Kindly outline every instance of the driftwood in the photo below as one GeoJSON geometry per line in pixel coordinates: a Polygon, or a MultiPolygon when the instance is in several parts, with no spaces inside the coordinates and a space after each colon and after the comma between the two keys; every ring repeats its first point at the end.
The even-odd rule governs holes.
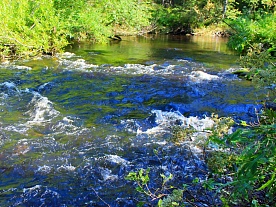
{"type": "Polygon", "coordinates": [[[120,36],[116,35],[108,37],[112,40],[114,40],[121,41],[122,39],[120,36]]]}

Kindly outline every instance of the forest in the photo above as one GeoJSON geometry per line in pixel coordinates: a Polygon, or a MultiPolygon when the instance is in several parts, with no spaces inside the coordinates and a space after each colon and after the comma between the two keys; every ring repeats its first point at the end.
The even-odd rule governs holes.
{"type": "Polygon", "coordinates": [[[141,35],[149,33],[161,33],[186,34],[207,33],[207,29],[224,35],[237,34],[230,43],[230,46],[239,52],[247,50],[250,43],[254,44],[260,41],[264,44],[264,48],[274,52],[275,44],[275,6],[274,0],[206,0],[202,1],[188,0],[161,1],[137,0],[105,0],[101,1],[95,0],[54,0],[48,1],[44,0],[36,1],[29,0],[15,1],[4,0],[0,2],[1,10],[0,14],[2,25],[0,33],[0,53],[1,59],[16,57],[30,57],[41,54],[54,54],[61,51],[67,45],[75,41],[83,41],[106,42],[115,35],[141,35]]]}
{"type": "MultiPolygon", "coordinates": [[[[264,101],[263,113],[259,115],[257,123],[234,123],[228,119],[217,119],[220,127],[214,129],[209,141],[217,144],[224,150],[208,154],[207,160],[208,166],[211,171],[210,177],[204,184],[204,188],[216,191],[220,196],[223,206],[274,206],[276,202],[276,92],[276,2],[272,0],[172,0],[12,0],[1,0],[0,5],[0,17],[1,21],[0,40],[0,61],[23,59],[27,59],[43,55],[53,55],[63,52],[64,48],[72,43],[89,41],[104,44],[113,39],[119,39],[127,35],[165,34],[184,35],[215,35],[229,38],[228,46],[240,56],[240,65],[244,70],[240,72],[245,79],[252,81],[258,86],[269,88],[269,93],[264,101]],[[239,125],[238,130],[231,134],[225,134],[223,130],[233,124],[239,125]]],[[[183,206],[182,193],[189,189],[185,185],[182,189],[176,189],[166,198],[161,195],[153,195],[159,199],[158,206],[183,206]]],[[[149,177],[147,171],[131,172],[126,178],[139,184],[138,192],[148,196],[147,185],[149,177]]],[[[164,180],[170,179],[164,176],[164,180]]]]}

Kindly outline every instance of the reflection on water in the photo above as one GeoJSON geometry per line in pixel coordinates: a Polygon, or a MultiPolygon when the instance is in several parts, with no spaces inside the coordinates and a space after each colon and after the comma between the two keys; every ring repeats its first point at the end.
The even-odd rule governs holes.
{"type": "Polygon", "coordinates": [[[235,63],[237,58],[231,50],[226,46],[227,38],[195,36],[190,37],[177,35],[175,36],[163,35],[163,36],[133,37],[122,37],[123,41],[115,41],[105,45],[91,44],[77,44],[68,48],[68,51],[72,51],[86,60],[94,64],[100,65],[105,64],[118,65],[122,65],[126,63],[137,63],[144,64],[149,61],[159,63],[172,59],[181,58],[192,59],[196,61],[202,62],[218,69],[227,68],[235,63]]]}
{"type": "MultiPolygon", "coordinates": [[[[226,49],[225,40],[213,38],[207,40],[200,37],[161,36],[163,37],[124,37],[122,42],[99,45],[79,44],[67,49],[71,52],[53,58],[45,57],[41,59],[2,64],[0,70],[0,205],[5,206],[106,206],[106,202],[112,206],[136,206],[139,195],[135,194],[135,186],[124,179],[129,172],[142,168],[150,168],[152,179],[150,186],[158,187],[160,172],[167,175],[171,173],[175,176],[172,181],[175,186],[190,183],[196,177],[203,181],[208,174],[202,155],[202,150],[192,140],[176,145],[171,141],[171,128],[176,125],[186,128],[193,127],[202,138],[206,136],[206,129],[215,123],[208,117],[213,113],[225,116],[231,116],[236,119],[250,120],[255,118],[255,109],[259,109],[258,101],[260,92],[254,89],[249,82],[243,81],[229,72],[230,67],[234,67],[236,56],[226,49]]],[[[195,188],[192,192],[201,196],[202,201],[212,206],[203,192],[195,188]]]]}

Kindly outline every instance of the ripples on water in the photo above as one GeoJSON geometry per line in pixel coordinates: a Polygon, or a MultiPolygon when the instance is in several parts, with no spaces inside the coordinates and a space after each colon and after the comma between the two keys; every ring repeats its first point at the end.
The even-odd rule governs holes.
{"type": "MultiPolygon", "coordinates": [[[[133,183],[127,182],[124,178],[129,172],[142,168],[151,168],[151,186],[157,186],[159,174],[174,174],[173,185],[189,183],[197,176],[203,181],[208,174],[201,150],[193,141],[185,142],[177,146],[171,142],[171,127],[175,125],[194,128],[201,132],[211,127],[215,123],[209,118],[212,112],[221,115],[229,115],[237,119],[254,119],[255,109],[260,107],[255,103],[257,91],[226,70],[218,72],[209,69],[201,63],[185,58],[178,57],[155,63],[151,61],[143,64],[128,64],[116,66],[108,64],[94,65],[72,53],[65,53],[63,56],[27,62],[21,65],[13,63],[1,64],[0,103],[0,169],[1,175],[0,206],[107,206],[101,199],[113,206],[135,206],[137,195],[134,191],[133,183]]],[[[208,196],[201,194],[194,188],[193,192],[203,199],[208,200],[208,196]]]]}

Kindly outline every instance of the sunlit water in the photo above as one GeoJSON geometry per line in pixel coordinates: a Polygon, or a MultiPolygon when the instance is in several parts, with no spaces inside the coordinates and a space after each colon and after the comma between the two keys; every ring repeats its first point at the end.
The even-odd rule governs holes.
{"type": "MultiPolygon", "coordinates": [[[[254,89],[250,82],[241,80],[230,72],[238,65],[235,64],[237,56],[227,49],[225,39],[196,37],[163,36],[161,37],[126,37],[120,42],[115,42],[105,45],[77,44],[67,48],[67,52],[54,58],[46,57],[34,60],[4,63],[0,67],[0,206],[107,206],[136,206],[140,195],[136,194],[134,183],[126,181],[125,177],[129,172],[144,168],[151,168],[151,187],[158,187],[161,181],[159,173],[175,175],[170,184],[177,186],[191,182],[196,177],[203,181],[208,174],[208,170],[202,158],[202,149],[192,140],[176,145],[171,140],[171,126],[193,127],[200,134],[214,125],[211,116],[212,112],[221,116],[230,116],[237,120],[255,120],[255,111],[260,109],[261,93],[254,89]]],[[[219,203],[213,195],[191,187],[191,192],[198,196],[199,200],[219,203]]]]}

